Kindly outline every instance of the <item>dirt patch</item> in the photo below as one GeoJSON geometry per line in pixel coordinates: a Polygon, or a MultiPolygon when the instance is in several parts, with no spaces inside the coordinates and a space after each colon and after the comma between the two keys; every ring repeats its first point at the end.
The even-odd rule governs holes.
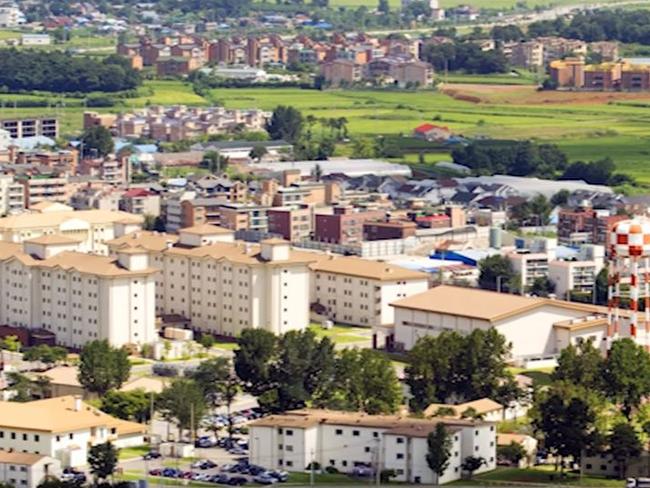
{"type": "Polygon", "coordinates": [[[441,88],[442,92],[458,100],[474,103],[491,103],[525,105],[564,104],[605,104],[620,101],[650,101],[650,92],[627,93],[623,92],[582,92],[560,91],[538,91],[536,87],[532,86],[473,84],[448,84],[441,88]]]}

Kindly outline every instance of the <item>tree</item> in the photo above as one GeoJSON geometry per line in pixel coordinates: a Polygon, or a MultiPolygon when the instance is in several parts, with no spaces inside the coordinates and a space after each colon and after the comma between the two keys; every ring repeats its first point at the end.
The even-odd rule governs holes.
{"type": "Polygon", "coordinates": [[[226,170],[229,163],[229,158],[221,156],[217,151],[206,151],[203,156],[202,165],[208,168],[210,172],[215,174],[219,174],[226,170]]]}
{"type": "Polygon", "coordinates": [[[565,382],[553,383],[549,389],[541,393],[535,402],[532,425],[536,431],[544,435],[544,446],[561,459],[571,456],[578,463],[583,451],[589,448],[593,441],[595,428],[596,414],[593,404],[593,394],[581,387],[577,387],[565,382]]]}
{"type": "Polygon", "coordinates": [[[520,462],[526,455],[526,451],[524,447],[519,443],[511,440],[511,443],[507,445],[503,446],[498,446],[497,450],[498,456],[504,458],[511,464],[515,466],[518,466],[520,462]]]}
{"type": "Polygon", "coordinates": [[[631,424],[623,422],[614,426],[614,427],[608,438],[609,452],[613,459],[619,466],[618,474],[620,479],[625,479],[627,472],[627,467],[630,460],[639,458],[642,451],[642,445],[637,432],[631,424]]]}
{"type": "Polygon", "coordinates": [[[313,179],[319,183],[322,177],[322,168],[320,164],[316,164],[313,169],[312,174],[313,179]]]}
{"type": "Polygon", "coordinates": [[[209,350],[213,347],[215,343],[215,339],[212,335],[203,333],[200,338],[199,342],[205,349],[209,350]]]}
{"type": "Polygon", "coordinates": [[[86,344],[82,350],[80,355],[80,359],[78,379],[82,386],[90,392],[96,393],[100,396],[105,395],[110,389],[119,389],[122,385],[129,377],[131,366],[128,357],[128,352],[123,348],[118,349],[111,346],[107,340],[96,340],[86,344]]]}
{"type": "Polygon", "coordinates": [[[602,377],[605,364],[604,358],[599,350],[594,347],[593,340],[588,340],[575,345],[571,344],[562,350],[558,359],[558,363],[551,377],[553,381],[563,381],[595,391],[603,391],[604,386],[602,377]]]}
{"type": "Polygon", "coordinates": [[[143,389],[137,389],[130,391],[117,391],[113,390],[106,393],[101,399],[100,409],[105,412],[113,416],[125,420],[129,420],[144,423],[150,420],[151,412],[152,395],[148,393],[143,389]]]}
{"type": "Polygon", "coordinates": [[[176,423],[179,429],[179,438],[182,438],[183,431],[188,429],[196,432],[200,420],[205,415],[207,408],[204,392],[195,380],[184,378],[177,378],[166,388],[160,393],[157,404],[160,412],[167,421],[176,423]]]}
{"type": "Polygon", "coordinates": [[[551,198],[550,203],[554,206],[563,206],[567,204],[570,196],[571,196],[571,191],[563,189],[555,193],[551,198]]]}
{"type": "Polygon", "coordinates": [[[461,465],[461,467],[464,471],[468,473],[468,478],[471,480],[474,472],[481,468],[485,463],[486,465],[486,461],[483,457],[469,456],[466,457],[461,465]]]}
{"type": "Polygon", "coordinates": [[[615,340],[604,363],[603,380],[607,395],[611,400],[622,404],[622,412],[629,421],[633,412],[640,404],[643,398],[650,394],[650,354],[642,347],[629,338],[615,340]]]}
{"type": "Polygon", "coordinates": [[[256,145],[251,149],[250,154],[249,153],[250,158],[255,160],[259,163],[262,159],[268,152],[265,146],[260,145],[256,145]]]}
{"type": "Polygon", "coordinates": [[[396,412],[401,402],[402,396],[401,387],[399,383],[393,366],[388,358],[370,349],[345,349],[340,353],[336,363],[336,370],[334,382],[336,392],[329,406],[337,409],[357,411],[363,411],[370,414],[391,414],[396,412]]]}
{"type": "Polygon", "coordinates": [[[276,140],[282,139],[288,142],[293,143],[297,142],[301,137],[304,123],[302,114],[295,107],[279,105],[274,111],[270,121],[268,123],[266,129],[271,139],[276,140]]]}
{"type": "Polygon", "coordinates": [[[372,158],[376,156],[376,149],[375,144],[372,139],[365,137],[361,138],[358,138],[354,140],[352,151],[352,159],[367,159],[372,158]]]}
{"type": "Polygon", "coordinates": [[[531,212],[535,217],[534,221],[536,225],[541,226],[548,225],[550,221],[550,214],[553,209],[549,202],[543,194],[537,194],[530,202],[530,208],[531,212]]]}
{"type": "Polygon", "coordinates": [[[526,391],[519,387],[515,379],[512,375],[508,375],[497,387],[494,395],[492,398],[503,406],[502,420],[506,419],[507,410],[517,403],[528,402],[529,396],[526,391]]]}
{"type": "Polygon", "coordinates": [[[426,461],[428,466],[436,475],[439,479],[443,475],[449,465],[452,445],[451,437],[443,423],[438,423],[432,432],[427,435],[427,448],[426,461]]]}
{"type": "Polygon", "coordinates": [[[235,352],[235,358],[234,365],[236,373],[242,382],[243,389],[252,395],[258,396],[266,392],[272,387],[270,365],[277,355],[278,339],[273,333],[262,329],[244,329],[237,340],[238,348],[235,352]]]}
{"type": "Polygon", "coordinates": [[[555,291],[555,284],[546,276],[542,276],[534,279],[533,283],[529,288],[529,292],[533,295],[540,297],[547,297],[555,291]]]}
{"type": "Polygon", "coordinates": [[[104,157],[113,152],[114,148],[114,143],[110,131],[106,128],[102,126],[94,126],[86,129],[82,135],[81,139],[83,156],[87,156],[104,157]]]}
{"type": "Polygon", "coordinates": [[[27,361],[39,361],[48,364],[54,364],[66,359],[68,353],[66,349],[59,346],[52,347],[45,344],[34,346],[24,352],[23,359],[27,361]]]}
{"type": "Polygon", "coordinates": [[[485,258],[479,262],[479,277],[478,284],[480,288],[495,291],[511,291],[512,282],[516,275],[513,269],[511,262],[507,257],[499,255],[496,255],[485,258]]]}
{"type": "Polygon", "coordinates": [[[88,452],[88,462],[91,474],[94,476],[95,480],[105,480],[113,475],[117,466],[118,458],[118,452],[111,442],[104,443],[91,446],[88,452]]]}
{"type": "Polygon", "coordinates": [[[377,11],[383,14],[388,14],[390,11],[390,6],[388,0],[379,0],[377,11]]]}
{"type": "Polygon", "coordinates": [[[11,401],[24,403],[33,400],[31,389],[32,383],[30,379],[25,375],[19,372],[7,372],[7,378],[12,390],[14,391],[14,395],[10,399],[11,401]]]}
{"type": "Polygon", "coordinates": [[[20,341],[16,335],[10,335],[0,340],[0,349],[5,350],[12,352],[19,352],[22,345],[20,341]]]}

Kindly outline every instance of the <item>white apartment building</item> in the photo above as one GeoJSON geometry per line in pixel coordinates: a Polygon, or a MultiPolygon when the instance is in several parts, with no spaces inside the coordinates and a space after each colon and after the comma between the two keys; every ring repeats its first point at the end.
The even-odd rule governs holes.
{"type": "Polygon", "coordinates": [[[106,255],[108,250],[104,243],[128,233],[141,229],[144,217],[121,212],[98,210],[84,210],[76,211],[66,205],[52,202],[43,202],[32,207],[28,213],[0,218],[0,241],[18,243],[41,236],[60,235],[79,241],[78,251],[106,255]]]}
{"type": "Polygon", "coordinates": [[[23,185],[19,183],[17,183],[12,175],[0,175],[0,215],[5,216],[18,214],[23,212],[25,208],[24,192],[23,185]]]}
{"type": "Polygon", "coordinates": [[[185,191],[167,198],[163,201],[166,226],[166,232],[177,232],[182,227],[183,215],[182,202],[188,200],[194,200],[197,196],[196,192],[190,191],[185,191]]]}
{"type": "Polygon", "coordinates": [[[560,298],[564,299],[568,299],[571,291],[583,293],[593,293],[597,276],[604,266],[604,246],[588,244],[581,245],[579,254],[576,260],[558,260],[549,262],[549,269],[548,276],[555,286],[555,295],[560,298]]]}
{"type": "Polygon", "coordinates": [[[90,446],[110,441],[118,448],[143,445],[146,426],[112,417],[82,402],[81,398],[69,396],[55,398],[22,403],[14,402],[0,402],[0,453],[11,450],[16,453],[21,453],[44,456],[56,459],[64,466],[80,467],[86,465],[88,452],[90,446]]]}
{"type": "Polygon", "coordinates": [[[35,488],[48,477],[53,476],[59,476],[61,471],[60,466],[60,461],[44,455],[18,452],[13,452],[0,450],[0,483],[12,486],[16,488],[35,488]]]}
{"type": "Polygon", "coordinates": [[[193,328],[221,335],[235,336],[247,328],[263,328],[279,335],[289,330],[305,328],[309,323],[309,265],[316,259],[313,253],[291,250],[289,242],[278,239],[268,239],[257,245],[233,241],[233,232],[209,224],[181,230],[179,236],[151,233],[138,233],[109,242],[111,252],[117,254],[129,249],[144,249],[149,254],[151,265],[160,270],[156,275],[156,311],[162,315],[180,315],[190,320],[193,328]]]}
{"type": "MultiPolygon", "coordinates": [[[[397,349],[410,350],[420,337],[439,334],[443,331],[455,331],[469,334],[472,330],[496,328],[512,345],[511,356],[516,363],[541,366],[545,364],[553,365],[559,352],[570,344],[589,339],[595,340],[595,344],[605,351],[607,326],[607,308],[588,304],[552,299],[526,297],[475,289],[441,285],[419,294],[392,303],[395,310],[395,326],[388,332],[397,349]]],[[[650,345],[650,336],[641,335],[637,340],[639,344],[650,345]]],[[[629,328],[622,324],[621,337],[629,337],[629,328]]],[[[625,322],[629,312],[623,311],[622,317],[625,322]]]]}
{"type": "Polygon", "coordinates": [[[21,24],[25,23],[26,19],[23,13],[16,4],[8,3],[9,4],[0,5],[0,27],[16,27],[21,24]]]}
{"type": "Polygon", "coordinates": [[[461,463],[469,456],[482,457],[487,462],[478,472],[490,471],[496,467],[496,424],[481,421],[449,419],[417,419],[394,415],[371,415],[360,413],[305,409],[288,412],[282,415],[275,415],[250,423],[250,458],[252,463],[271,468],[285,469],[289,471],[302,471],[313,461],[324,467],[331,466],[344,473],[350,473],[358,466],[395,470],[397,481],[422,484],[440,484],[460,479],[462,474],[461,463]],[[444,423],[452,440],[451,460],[445,473],[439,479],[426,464],[427,436],[440,421],[444,423]]]}
{"type": "Polygon", "coordinates": [[[148,344],[156,341],[155,316],[155,269],[149,267],[147,253],[137,249],[124,249],[114,258],[78,252],[79,240],[60,235],[41,235],[43,236],[26,240],[21,244],[0,242],[0,323],[19,327],[45,329],[54,333],[58,344],[79,349],[89,341],[105,339],[115,346],[148,344]]]}
{"type": "Polygon", "coordinates": [[[319,260],[312,265],[311,300],[314,308],[321,308],[321,314],[335,322],[370,327],[394,324],[394,310],[390,305],[393,301],[426,291],[428,287],[428,275],[423,273],[384,263],[352,257],[336,257],[331,256],[319,256],[319,260]]]}

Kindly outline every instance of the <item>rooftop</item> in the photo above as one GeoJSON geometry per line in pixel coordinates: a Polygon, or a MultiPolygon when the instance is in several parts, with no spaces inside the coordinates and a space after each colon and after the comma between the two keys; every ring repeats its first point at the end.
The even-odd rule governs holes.
{"type": "MultiPolygon", "coordinates": [[[[454,410],[454,414],[448,417],[455,418],[460,418],[467,409],[474,409],[479,414],[484,414],[496,411],[500,411],[504,408],[501,404],[488,398],[480,399],[455,405],[451,404],[430,404],[424,411],[424,415],[427,417],[431,417],[436,416],[437,411],[441,408],[450,408],[454,410]]],[[[446,415],[442,417],[447,417],[446,415]]]]}
{"type": "Polygon", "coordinates": [[[232,230],[222,227],[210,224],[202,224],[191,227],[185,228],[180,229],[179,232],[183,233],[199,235],[210,235],[233,234],[232,230]]]}
{"type": "Polygon", "coordinates": [[[177,243],[180,236],[173,234],[161,233],[153,231],[136,231],[106,242],[110,249],[117,250],[127,248],[143,248],[149,251],[162,252],[170,246],[177,243]]]}
{"type": "Polygon", "coordinates": [[[56,227],[69,220],[80,220],[92,225],[99,224],[107,224],[121,222],[127,222],[137,224],[143,223],[143,217],[120,211],[94,210],[79,210],[77,211],[55,211],[44,213],[25,213],[14,216],[0,218],[0,231],[14,231],[20,229],[24,229],[48,227],[56,227]]]}
{"type": "Polygon", "coordinates": [[[334,273],[382,281],[417,280],[428,280],[427,274],[393,265],[375,261],[371,261],[355,257],[339,257],[318,255],[318,262],[311,265],[312,270],[318,272],[334,273]]]}
{"type": "Polygon", "coordinates": [[[0,449],[0,463],[6,464],[21,465],[28,465],[30,466],[36,463],[42,459],[46,457],[46,456],[38,454],[13,452],[7,451],[0,449]]]}

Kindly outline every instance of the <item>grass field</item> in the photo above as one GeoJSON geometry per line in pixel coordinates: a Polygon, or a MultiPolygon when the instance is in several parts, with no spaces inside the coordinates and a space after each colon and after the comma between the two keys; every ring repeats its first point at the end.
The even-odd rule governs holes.
{"type": "Polygon", "coordinates": [[[598,487],[615,487],[619,488],[623,486],[624,482],[620,480],[608,479],[602,477],[584,476],[581,479],[576,473],[567,473],[565,478],[559,479],[559,474],[555,473],[552,466],[541,466],[528,469],[506,468],[498,468],[495,470],[484,474],[476,475],[473,480],[461,480],[451,483],[451,485],[467,486],[472,485],[483,486],[508,485],[512,486],[518,483],[525,484],[531,483],[536,484],[547,484],[550,486],[560,486],[564,485],[571,486],[598,487]]]}
{"type": "Polygon", "coordinates": [[[336,325],[329,329],[325,329],[319,324],[312,323],[309,328],[319,337],[327,337],[336,344],[349,344],[354,343],[367,342],[370,340],[369,329],[358,327],[336,325]]]}
{"type": "MultiPolygon", "coordinates": [[[[470,5],[478,8],[489,9],[499,9],[504,10],[514,8],[516,4],[521,3],[526,4],[527,8],[574,5],[584,3],[586,3],[582,0],[525,0],[521,1],[517,0],[440,0],[440,4],[442,8],[450,8],[462,5],[470,5]]],[[[377,7],[377,1],[373,0],[330,0],[330,6],[337,7],[341,6],[348,7],[354,7],[365,6],[371,8],[377,7]]],[[[392,8],[399,8],[401,4],[401,0],[388,0],[392,8]]],[[[616,0],[604,0],[598,3],[610,3],[616,0]]]]}
{"type": "Polygon", "coordinates": [[[147,445],[141,445],[143,446],[138,446],[123,448],[119,450],[119,460],[123,460],[136,458],[141,457],[150,451],[150,447],[147,445]]]}

